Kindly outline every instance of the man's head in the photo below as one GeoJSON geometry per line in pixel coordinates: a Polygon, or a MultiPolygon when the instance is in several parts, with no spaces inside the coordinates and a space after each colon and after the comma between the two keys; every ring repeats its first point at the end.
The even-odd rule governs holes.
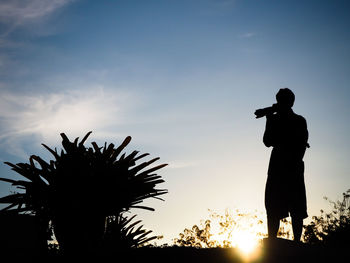
{"type": "Polygon", "coordinates": [[[287,88],[281,88],[276,95],[277,104],[281,107],[285,109],[289,109],[293,107],[294,103],[295,97],[294,93],[289,89],[287,88]]]}

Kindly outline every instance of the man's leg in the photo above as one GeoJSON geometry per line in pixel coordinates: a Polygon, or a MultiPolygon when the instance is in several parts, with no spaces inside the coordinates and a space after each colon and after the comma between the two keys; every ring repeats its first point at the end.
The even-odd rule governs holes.
{"type": "Polygon", "coordinates": [[[268,214],[267,218],[268,232],[268,237],[271,238],[276,238],[279,228],[280,223],[280,219],[276,217],[270,215],[270,217],[268,214]]]}
{"type": "Polygon", "coordinates": [[[299,242],[301,238],[303,223],[303,218],[297,217],[292,217],[292,224],[294,239],[294,241],[298,241],[299,242]]]}

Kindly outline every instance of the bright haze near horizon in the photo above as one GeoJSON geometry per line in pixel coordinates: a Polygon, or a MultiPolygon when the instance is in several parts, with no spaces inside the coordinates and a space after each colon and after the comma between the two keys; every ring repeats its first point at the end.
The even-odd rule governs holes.
{"type": "MultiPolygon", "coordinates": [[[[309,218],[328,206],[323,196],[336,200],[349,188],[350,110],[350,3],[346,1],[268,1],[233,0],[139,1],[47,0],[9,1],[0,1],[0,177],[20,178],[2,162],[26,162],[31,154],[52,158],[40,144],[61,148],[60,132],[65,132],[69,138],[82,137],[89,131],[93,131],[86,145],[92,142],[119,144],[129,134],[133,139],[126,151],[140,150],[162,158],[158,163],[169,163],[158,172],[166,181],[160,186],[169,190],[164,202],[157,200],[145,202],[155,208],[155,212],[135,210],[144,225],[158,235],[164,235],[164,242],[168,242],[184,229],[208,217],[208,208],[221,213],[226,208],[264,212],[264,191],[270,150],[261,143],[266,119],[255,119],[254,110],[275,104],[275,95],[280,88],[287,87],[294,91],[296,98],[293,110],[307,119],[311,147],[305,154],[305,175],[309,218]]],[[[8,183],[0,182],[0,197],[14,190],[8,183]]]]}

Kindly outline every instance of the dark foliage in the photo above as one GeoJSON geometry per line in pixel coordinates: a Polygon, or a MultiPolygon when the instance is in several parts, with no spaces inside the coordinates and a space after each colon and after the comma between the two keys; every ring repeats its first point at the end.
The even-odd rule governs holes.
{"type": "Polygon", "coordinates": [[[199,225],[195,225],[191,228],[185,228],[182,233],[179,234],[179,237],[174,239],[174,244],[178,246],[184,247],[205,248],[210,248],[215,247],[215,241],[212,241],[211,238],[212,235],[210,231],[211,229],[211,221],[209,220],[205,220],[207,221],[203,222],[199,225]]]}
{"type": "Polygon", "coordinates": [[[350,244],[350,189],[343,193],[343,200],[334,202],[325,197],[325,199],[329,201],[332,209],[331,212],[326,213],[325,211],[321,210],[321,216],[313,216],[312,221],[309,225],[305,226],[305,230],[304,237],[305,242],[312,244],[321,244],[325,245],[329,247],[348,247],[350,244]]]}
{"type": "Polygon", "coordinates": [[[148,168],[160,158],[155,158],[137,165],[137,161],[149,155],[148,153],[140,154],[137,150],[129,154],[121,153],[131,140],[130,135],[116,148],[113,143],[101,147],[92,141],[92,147],[85,147],[84,143],[91,133],[89,131],[79,143],[77,137],[72,143],[63,132],[61,133],[63,150],[59,153],[44,144],[42,145],[54,156],[54,160],[47,162],[38,156],[32,155],[29,159],[29,163],[20,163],[14,164],[6,162],[16,172],[23,176],[27,180],[14,180],[6,178],[0,178],[0,180],[10,183],[22,191],[0,198],[0,203],[9,203],[1,212],[12,213],[27,213],[32,214],[39,218],[43,227],[50,231],[50,222],[61,249],[65,251],[89,250],[101,246],[106,230],[106,220],[111,217],[118,218],[117,223],[128,224],[120,215],[132,208],[139,208],[153,211],[153,208],[140,205],[144,200],[150,198],[156,198],[162,200],[158,197],[168,192],[164,189],[156,189],[156,185],[164,182],[159,175],[153,173],[167,165],[163,164],[148,168]]]}
{"type": "MultiPolygon", "coordinates": [[[[261,230],[263,223],[257,213],[243,213],[237,209],[231,213],[230,210],[226,209],[223,215],[210,210],[209,219],[201,220],[199,224],[194,225],[190,228],[186,228],[181,232],[177,238],[174,238],[174,245],[182,247],[207,248],[231,248],[235,246],[234,238],[236,233],[242,231],[249,233],[249,229],[253,227],[257,230],[261,230]]],[[[254,234],[261,239],[267,235],[259,231],[254,234]]]]}
{"type": "Polygon", "coordinates": [[[157,239],[157,236],[148,236],[153,231],[143,229],[143,225],[138,225],[142,222],[140,220],[133,222],[133,219],[137,216],[135,215],[129,218],[121,214],[118,216],[114,216],[107,219],[106,229],[104,241],[107,249],[113,251],[117,247],[120,249],[134,248],[138,248],[144,246],[154,239],[157,239]]]}

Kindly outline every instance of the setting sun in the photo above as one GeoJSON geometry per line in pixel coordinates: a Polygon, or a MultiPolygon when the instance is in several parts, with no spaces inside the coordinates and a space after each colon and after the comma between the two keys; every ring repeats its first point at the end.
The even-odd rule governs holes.
{"type": "Polygon", "coordinates": [[[258,244],[258,238],[256,234],[246,231],[237,231],[237,232],[233,234],[232,245],[240,250],[245,254],[249,254],[251,253],[257,248],[258,244]]]}

